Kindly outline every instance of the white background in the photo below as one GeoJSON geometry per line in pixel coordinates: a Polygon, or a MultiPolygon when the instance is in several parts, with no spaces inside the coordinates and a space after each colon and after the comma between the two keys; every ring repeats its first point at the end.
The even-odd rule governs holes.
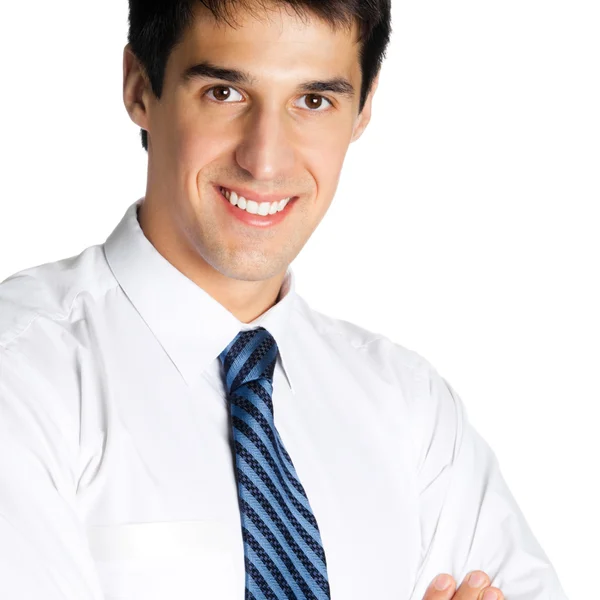
{"type": "MultiPolygon", "coordinates": [[[[336,197],[326,217],[294,263],[298,291],[317,309],[386,335],[427,358],[459,393],[476,428],[495,450],[507,482],[571,599],[598,598],[599,516],[600,292],[599,288],[600,114],[600,6],[596,0],[505,0],[501,2],[393,0],[394,34],[375,99],[373,120],[361,139],[350,147],[336,197]]],[[[37,1],[4,6],[0,26],[2,73],[2,176],[0,180],[0,280],[23,268],[77,254],[86,247],[104,241],[131,202],[145,193],[146,153],[122,103],[122,49],[126,42],[127,2],[37,1]]]]}

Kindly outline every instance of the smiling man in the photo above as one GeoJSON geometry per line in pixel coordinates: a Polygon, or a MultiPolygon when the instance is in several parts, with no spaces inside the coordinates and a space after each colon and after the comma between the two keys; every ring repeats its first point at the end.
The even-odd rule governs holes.
{"type": "MultiPolygon", "coordinates": [[[[308,24],[295,15],[287,3],[263,15],[232,10],[236,28],[220,22],[200,2],[190,6],[194,25],[168,56],[160,100],[138,68],[131,53],[126,53],[125,101],[131,118],[147,132],[149,161],[147,194],[139,209],[139,222],[147,238],[172,264],[245,323],[256,318],[276,301],[286,270],[324,216],[332,201],[348,144],[359,137],[369,121],[374,85],[359,115],[362,77],[357,45],[358,25],[353,21],[332,31],[331,25],[312,18],[308,24]]],[[[350,18],[350,10],[341,3],[328,7],[325,2],[320,11],[350,18]]],[[[377,50],[386,42],[386,23],[381,21],[377,50]]],[[[142,41],[134,38],[133,46],[147,51],[142,41]]]]}
{"type": "Polygon", "coordinates": [[[492,450],[470,425],[460,398],[426,359],[382,335],[314,310],[296,292],[291,264],[324,217],[333,199],[348,146],[359,138],[369,122],[381,64],[391,31],[389,0],[255,2],[130,0],[130,32],[123,59],[124,103],[149,155],[146,196],[129,204],[122,219],[103,244],[88,247],[78,255],[18,272],[0,284],[0,597],[13,600],[196,599],[473,600],[549,600],[566,600],[556,575],[505,484],[492,450]],[[446,574],[447,588],[432,583],[437,574],[446,574]]]}

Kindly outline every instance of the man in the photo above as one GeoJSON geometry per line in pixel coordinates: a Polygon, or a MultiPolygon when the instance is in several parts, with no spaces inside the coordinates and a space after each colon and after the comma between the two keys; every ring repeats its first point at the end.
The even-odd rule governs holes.
{"type": "Polygon", "coordinates": [[[132,204],[104,244],[85,249],[80,255],[15,273],[0,285],[0,458],[3,485],[0,489],[0,595],[13,600],[186,599],[288,598],[476,600],[565,600],[556,575],[507,488],[491,449],[469,424],[461,401],[446,381],[419,355],[361,327],[314,311],[296,292],[291,263],[314,231],[332,202],[347,147],[366,129],[390,28],[390,1],[240,3],[130,0],[130,38],[124,52],[124,102],[149,154],[146,196],[132,204]],[[439,591],[432,580],[439,573],[453,576],[449,586],[439,591]]]}

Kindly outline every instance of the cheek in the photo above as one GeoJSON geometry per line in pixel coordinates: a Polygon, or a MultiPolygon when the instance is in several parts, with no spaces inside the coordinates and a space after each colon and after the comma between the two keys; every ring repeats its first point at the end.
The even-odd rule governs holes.
{"type": "Polygon", "coordinates": [[[348,146],[346,143],[339,141],[336,143],[330,139],[328,143],[317,146],[313,149],[307,162],[312,173],[317,182],[320,196],[328,196],[333,195],[338,183],[348,146]]]}
{"type": "Polygon", "coordinates": [[[199,177],[200,172],[208,165],[218,162],[226,150],[226,146],[222,136],[211,136],[199,130],[188,129],[181,131],[176,146],[174,154],[177,162],[179,171],[194,178],[199,177]]]}
{"type": "Polygon", "coordinates": [[[205,166],[216,160],[226,152],[228,147],[227,136],[223,127],[219,127],[214,120],[210,121],[192,106],[181,101],[173,112],[173,119],[171,124],[172,140],[172,155],[177,164],[180,171],[197,173],[205,166]]]}

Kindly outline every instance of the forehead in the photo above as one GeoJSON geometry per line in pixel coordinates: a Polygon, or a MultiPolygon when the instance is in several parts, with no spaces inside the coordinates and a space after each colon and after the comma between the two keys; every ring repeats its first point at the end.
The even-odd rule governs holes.
{"type": "Polygon", "coordinates": [[[360,29],[356,21],[349,27],[341,24],[335,28],[311,13],[300,16],[290,7],[281,4],[267,9],[248,10],[236,8],[228,21],[218,21],[202,3],[195,3],[193,11],[194,18],[181,43],[174,52],[181,67],[193,60],[203,59],[247,70],[260,79],[262,70],[265,76],[297,78],[317,70],[322,74],[354,78],[360,75],[358,34],[360,29]]]}

